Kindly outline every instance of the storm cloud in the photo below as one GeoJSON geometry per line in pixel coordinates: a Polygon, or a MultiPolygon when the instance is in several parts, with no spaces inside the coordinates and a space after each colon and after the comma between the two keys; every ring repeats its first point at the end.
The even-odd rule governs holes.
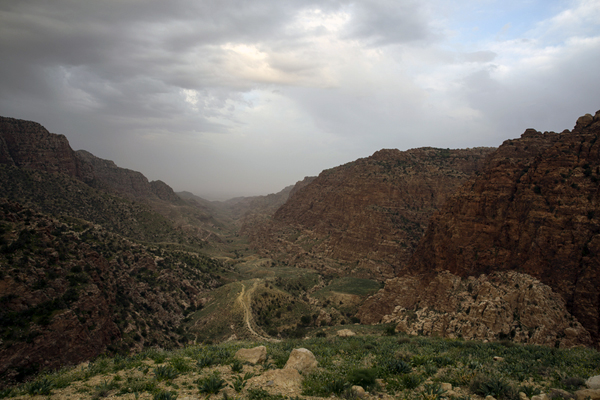
{"type": "Polygon", "coordinates": [[[527,128],[560,131],[572,127],[577,116],[600,109],[600,2],[596,0],[558,1],[435,1],[383,0],[345,1],[204,0],[148,1],[4,0],[0,6],[0,115],[38,121],[51,131],[66,134],[74,148],[83,149],[171,185],[212,199],[269,193],[328,168],[366,156],[381,148],[498,146],[505,139],[517,137],[527,128]]]}

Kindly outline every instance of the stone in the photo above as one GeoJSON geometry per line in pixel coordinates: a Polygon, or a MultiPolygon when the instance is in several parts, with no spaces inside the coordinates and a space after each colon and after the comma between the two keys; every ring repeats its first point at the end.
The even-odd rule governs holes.
{"type": "Polygon", "coordinates": [[[494,356],[493,359],[494,361],[499,362],[503,362],[505,359],[502,357],[498,356],[494,356]]]}
{"type": "Polygon", "coordinates": [[[349,329],[343,329],[337,331],[337,336],[342,337],[348,337],[355,336],[356,334],[355,332],[349,329]]]}
{"type": "Polygon", "coordinates": [[[600,389],[600,375],[598,375],[596,376],[590,377],[586,382],[586,386],[590,389],[600,389]]]}
{"type": "Polygon", "coordinates": [[[527,396],[524,392],[519,392],[518,395],[519,395],[519,399],[522,400],[529,400],[527,396]]]}
{"type": "Polygon", "coordinates": [[[453,388],[452,384],[448,383],[440,383],[440,385],[441,389],[447,392],[452,390],[453,388]]]}
{"type": "Polygon", "coordinates": [[[310,350],[303,348],[299,348],[297,349],[293,349],[284,368],[285,369],[294,369],[301,373],[306,373],[311,371],[317,367],[318,363],[314,355],[310,350]]]}
{"type": "Polygon", "coordinates": [[[485,397],[485,400],[496,400],[496,398],[490,395],[489,395],[485,397]]]}
{"type": "Polygon", "coordinates": [[[575,392],[575,397],[576,395],[577,400],[584,400],[588,399],[592,400],[596,400],[600,399],[600,389],[583,389],[575,392]]]}
{"type": "Polygon", "coordinates": [[[242,361],[250,363],[255,365],[263,363],[267,358],[267,351],[265,346],[259,346],[249,349],[243,349],[245,348],[240,349],[236,352],[234,357],[242,361]]]}
{"type": "Polygon", "coordinates": [[[549,399],[547,395],[542,393],[543,394],[533,396],[532,395],[531,400],[547,400],[549,399]]]}
{"type": "Polygon", "coordinates": [[[594,117],[590,114],[585,114],[585,115],[578,118],[576,124],[577,127],[581,127],[582,128],[586,127],[592,123],[594,119],[594,117]]]}
{"type": "Polygon", "coordinates": [[[266,387],[269,391],[273,391],[273,393],[289,395],[297,394],[301,390],[302,378],[298,370],[291,368],[285,369],[268,370],[263,373],[248,380],[248,387],[266,387]]]}
{"type": "Polygon", "coordinates": [[[367,398],[367,394],[364,389],[364,388],[360,386],[355,385],[351,387],[351,392],[355,398],[363,399],[367,398]]]}

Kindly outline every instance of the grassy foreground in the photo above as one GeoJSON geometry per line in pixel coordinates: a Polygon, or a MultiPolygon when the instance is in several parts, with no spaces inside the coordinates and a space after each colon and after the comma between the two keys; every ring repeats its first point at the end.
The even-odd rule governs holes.
{"type": "Polygon", "coordinates": [[[112,398],[135,399],[266,399],[313,399],[333,396],[337,398],[355,398],[349,387],[359,384],[369,392],[368,398],[434,400],[445,398],[460,400],[483,398],[489,395],[501,400],[519,400],[518,391],[530,396],[556,388],[572,392],[582,387],[586,378],[600,374],[600,353],[592,348],[559,349],[502,342],[493,343],[407,336],[358,335],[344,338],[334,336],[284,340],[278,343],[230,342],[217,345],[193,346],[171,351],[152,349],[130,356],[103,357],[86,364],[38,376],[35,380],[0,392],[0,398],[87,399],[112,398]],[[311,350],[319,363],[319,369],[305,376],[296,390],[282,394],[274,391],[268,382],[260,381],[260,376],[284,366],[292,349],[302,347],[311,350]],[[237,349],[266,345],[269,359],[263,366],[244,365],[233,358],[237,349]]]}

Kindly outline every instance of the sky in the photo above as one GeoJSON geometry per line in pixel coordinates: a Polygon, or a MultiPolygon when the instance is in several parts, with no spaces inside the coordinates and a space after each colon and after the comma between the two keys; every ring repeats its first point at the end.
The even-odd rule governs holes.
{"type": "Polygon", "coordinates": [[[65,134],[74,149],[84,149],[122,167],[140,171],[151,180],[162,180],[178,191],[188,191],[211,200],[274,193],[303,178],[388,148],[404,150],[419,147],[462,148],[500,145],[504,140],[519,137],[527,128],[559,132],[573,127],[577,117],[600,110],[600,0],[361,0],[93,0],[1,0],[0,5],[0,115],[39,122],[51,132],[65,134]]]}

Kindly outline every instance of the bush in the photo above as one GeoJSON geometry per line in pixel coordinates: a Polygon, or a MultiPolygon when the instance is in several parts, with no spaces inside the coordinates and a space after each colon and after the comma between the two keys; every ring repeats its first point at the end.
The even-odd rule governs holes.
{"type": "Polygon", "coordinates": [[[42,395],[46,396],[51,395],[52,389],[52,384],[50,380],[45,377],[43,378],[30,382],[25,385],[25,390],[28,394],[32,396],[37,395],[42,395]]]}
{"type": "Polygon", "coordinates": [[[490,395],[499,400],[518,400],[518,392],[510,385],[498,377],[487,377],[480,375],[478,375],[471,381],[470,390],[475,394],[485,397],[490,395]]]}
{"type": "Polygon", "coordinates": [[[225,385],[225,381],[221,378],[219,374],[216,372],[203,378],[201,378],[197,381],[199,393],[214,394],[219,392],[225,385]]]}
{"type": "Polygon", "coordinates": [[[239,373],[243,371],[243,363],[238,359],[236,359],[232,362],[231,367],[232,372],[237,373],[239,373]]]}
{"type": "Polygon", "coordinates": [[[387,370],[388,371],[393,374],[408,374],[412,372],[412,367],[406,362],[402,360],[396,359],[392,360],[389,360],[385,366],[387,370]]]}
{"type": "Polygon", "coordinates": [[[154,371],[155,377],[157,381],[170,380],[175,379],[178,375],[177,369],[176,371],[171,365],[168,365],[164,366],[159,366],[154,369],[154,371]]]}
{"type": "Polygon", "coordinates": [[[178,396],[176,392],[173,392],[161,390],[161,391],[154,394],[153,396],[153,400],[173,400],[177,399],[177,395],[178,396]]]}
{"type": "Polygon", "coordinates": [[[358,369],[351,371],[348,375],[348,381],[353,385],[361,386],[366,390],[375,386],[376,385],[377,371],[373,367],[368,369],[358,369]]]}

